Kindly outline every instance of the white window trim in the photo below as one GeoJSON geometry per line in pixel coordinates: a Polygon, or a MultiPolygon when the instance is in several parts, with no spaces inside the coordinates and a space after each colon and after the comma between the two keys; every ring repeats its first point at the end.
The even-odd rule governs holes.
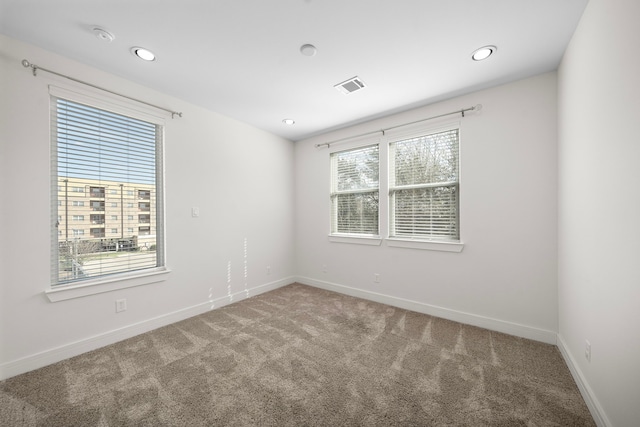
{"type": "Polygon", "coordinates": [[[378,236],[354,235],[349,235],[329,234],[328,238],[330,242],[339,243],[345,243],[365,245],[380,246],[383,239],[378,236]]]}
{"type": "Polygon", "coordinates": [[[165,118],[160,115],[156,110],[137,103],[134,101],[126,101],[119,97],[113,96],[109,94],[88,88],[73,87],[56,83],[56,85],[49,85],[49,95],[70,100],[75,102],[87,104],[93,107],[124,115],[163,126],[165,126],[165,118]]]}
{"type": "MultiPolygon", "coordinates": [[[[161,256],[164,265],[160,267],[100,277],[94,280],[89,279],[78,283],[54,286],[50,282],[45,293],[50,302],[56,302],[108,292],[133,287],[157,283],[165,281],[171,270],[167,269],[166,230],[165,221],[157,225],[162,228],[162,233],[164,237],[163,252],[161,256]]],[[[162,135],[166,135],[166,119],[155,110],[134,101],[125,101],[120,97],[86,87],[61,85],[57,83],[49,86],[49,96],[52,96],[90,105],[94,107],[125,115],[162,126],[165,130],[162,135]]],[[[161,145],[162,173],[162,191],[166,190],[165,175],[165,146],[164,141],[161,145]]],[[[166,199],[163,198],[162,205],[157,206],[157,211],[162,210],[162,215],[166,218],[166,199]]]]}
{"type": "MultiPolygon", "coordinates": [[[[379,197],[379,236],[328,234],[328,240],[333,243],[341,243],[380,246],[384,240],[387,247],[460,253],[465,245],[462,239],[462,230],[459,241],[448,241],[395,237],[389,237],[389,220],[390,216],[389,207],[389,147],[391,143],[424,133],[436,133],[457,128],[462,134],[462,125],[459,120],[455,121],[446,120],[427,124],[423,123],[399,128],[390,131],[386,131],[383,137],[377,136],[365,138],[359,138],[346,144],[341,144],[337,147],[329,147],[329,155],[336,152],[363,147],[375,144],[379,145],[379,195],[387,195],[387,197],[379,197]]],[[[462,167],[460,167],[460,175],[457,183],[462,187],[462,167]]],[[[460,212],[460,223],[462,223],[462,212],[460,212]]],[[[459,155],[460,163],[463,156],[459,155]]],[[[460,153],[463,148],[459,147],[460,153]]]]}
{"type": "Polygon", "coordinates": [[[172,271],[164,267],[159,267],[155,269],[146,269],[143,273],[137,272],[119,274],[94,280],[88,280],[79,284],[56,286],[44,291],[50,302],[57,302],[72,299],[139,286],[148,285],[161,282],[166,281],[168,274],[172,271]]]}
{"type": "Polygon", "coordinates": [[[386,241],[387,246],[391,247],[415,249],[451,252],[461,252],[464,247],[464,243],[460,242],[444,241],[434,241],[414,240],[394,238],[387,238],[386,241]]]}

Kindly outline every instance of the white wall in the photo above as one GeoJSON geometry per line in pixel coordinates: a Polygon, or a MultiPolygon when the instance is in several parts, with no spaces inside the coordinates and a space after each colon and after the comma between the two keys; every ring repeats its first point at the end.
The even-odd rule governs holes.
{"type": "Polygon", "coordinates": [[[582,386],[592,397],[591,406],[599,411],[601,425],[636,426],[640,421],[640,206],[640,60],[637,55],[640,50],[640,3],[636,0],[591,0],[572,39],[559,71],[559,344],[570,360],[582,386]],[[586,339],[591,342],[592,356],[590,364],[584,355],[586,339]]]}
{"type": "Polygon", "coordinates": [[[252,294],[294,281],[293,226],[293,143],[244,124],[23,43],[0,36],[0,114],[1,202],[0,233],[1,284],[0,317],[0,379],[182,318],[228,302],[227,267],[231,261],[231,293],[236,301],[245,295],[244,263],[246,238],[248,270],[247,286],[252,294]],[[69,81],[41,72],[35,77],[19,63],[24,58],[41,66],[184,113],[181,119],[167,119],[165,152],[167,264],[171,271],[167,280],[161,283],[52,303],[43,294],[49,287],[50,244],[49,147],[49,111],[48,84],[57,82],[68,85],[69,81]],[[115,299],[127,298],[128,311],[115,314],[115,299]],[[192,206],[200,208],[200,218],[191,218],[192,206]]]}
{"type": "Polygon", "coordinates": [[[296,177],[296,266],[301,282],[362,296],[469,323],[554,343],[557,329],[557,287],[556,212],[557,208],[556,95],[556,73],[550,73],[464,96],[300,142],[295,147],[296,177]],[[461,253],[449,253],[382,246],[367,246],[329,242],[329,151],[325,148],[314,148],[316,144],[413,121],[481,103],[484,109],[461,120],[461,233],[465,247],[461,253]],[[380,283],[373,283],[374,272],[380,274],[380,283]]]}

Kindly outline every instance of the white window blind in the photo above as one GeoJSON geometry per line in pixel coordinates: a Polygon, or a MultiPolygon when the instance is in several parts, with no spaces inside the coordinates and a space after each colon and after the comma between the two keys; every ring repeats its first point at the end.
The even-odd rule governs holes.
{"type": "Polygon", "coordinates": [[[378,145],[365,147],[331,154],[331,206],[332,210],[331,223],[331,234],[339,234],[368,235],[373,236],[378,235],[379,201],[379,150],[378,145]]]}
{"type": "Polygon", "coordinates": [[[459,129],[445,131],[411,138],[390,143],[390,184],[389,188],[390,200],[390,237],[426,240],[459,241],[459,129]]]}
{"type": "Polygon", "coordinates": [[[68,284],[125,273],[135,272],[164,266],[162,214],[162,126],[157,124],[58,97],[52,96],[51,141],[52,155],[52,286],[68,284]],[[148,229],[141,237],[137,220],[141,208],[149,217],[148,229]],[[77,222],[81,219],[91,219],[82,225],[77,222]]]}

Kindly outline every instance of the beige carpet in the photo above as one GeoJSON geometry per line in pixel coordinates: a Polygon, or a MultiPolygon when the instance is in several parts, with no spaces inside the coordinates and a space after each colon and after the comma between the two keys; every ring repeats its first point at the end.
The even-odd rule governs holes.
{"type": "Polygon", "coordinates": [[[595,426],[563,359],[556,347],[297,284],[293,284],[44,368],[0,382],[0,425],[5,426],[266,426],[595,426]]]}

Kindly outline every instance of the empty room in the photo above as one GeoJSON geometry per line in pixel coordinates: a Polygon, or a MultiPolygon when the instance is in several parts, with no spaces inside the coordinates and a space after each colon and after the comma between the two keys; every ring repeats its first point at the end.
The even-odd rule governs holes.
{"type": "Polygon", "coordinates": [[[0,425],[5,426],[638,426],[640,418],[640,167],[640,29],[638,0],[165,0],[0,0],[0,425]]]}

